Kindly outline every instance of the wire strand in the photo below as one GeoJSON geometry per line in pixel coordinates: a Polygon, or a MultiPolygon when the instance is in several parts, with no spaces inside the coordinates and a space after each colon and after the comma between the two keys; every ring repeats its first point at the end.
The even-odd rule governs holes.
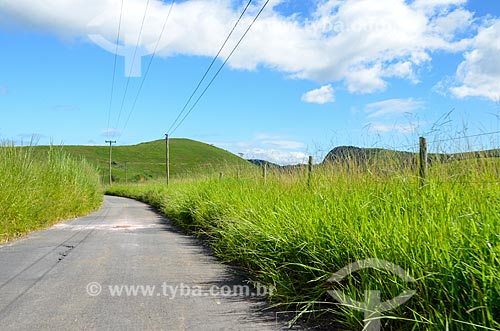
{"type": "Polygon", "coordinates": [[[249,0],[246,6],[240,16],[222,45],[216,55],[212,60],[209,66],[200,80],[180,112],[170,127],[167,131],[168,132],[175,126],[177,122],[185,111],[187,107],[198,90],[215,63],[224,48],[240,22],[250,5],[253,0],[249,0]]]}
{"type": "MultiPolygon", "coordinates": [[[[492,131],[494,132],[489,132],[478,134],[471,135],[467,136],[457,137],[442,139],[438,139],[428,142],[428,144],[434,144],[452,141],[462,140],[471,138],[475,138],[485,136],[500,134],[500,131],[492,131]]],[[[416,143],[415,144],[411,144],[398,146],[394,147],[387,147],[394,150],[410,148],[418,148],[420,144],[416,143]]]]}
{"type": "Polygon", "coordinates": [[[123,95],[119,113],[116,126],[118,127],[121,116],[124,106],[125,101],[129,86],[131,78],[130,76],[134,67],[136,57],[137,53],[137,50],[139,46],[142,35],[144,25],[150,1],[151,0],[147,0],[146,5],[138,37],[134,51],[134,53],[131,66],[128,77],[125,90],[123,95]]]}
{"type": "Polygon", "coordinates": [[[259,17],[266,7],[270,0],[267,0],[254,19],[233,49],[221,66],[220,66],[218,70],[196,101],[186,114],[173,130],[171,133],[172,135],[178,128],[186,119],[193,110],[210,87],[224,67],[236,50],[250,30],[259,17]]]}
{"type": "Polygon", "coordinates": [[[152,55],[148,63],[148,65],[140,85],[137,93],[135,97],[131,108],[129,112],[124,125],[122,129],[118,138],[122,138],[121,137],[127,126],[131,116],[134,111],[145,81],[149,73],[153,60],[157,54],[158,48],[164,33],[167,24],[171,15],[171,14],[175,0],[172,0],[170,6],[169,10],[161,30],[158,40],[156,44],[152,55]]]}
{"type": "Polygon", "coordinates": [[[116,75],[117,59],[118,55],[119,41],[121,32],[121,28],[123,9],[124,0],[121,1],[121,6],[119,19],[118,30],[117,34],[116,45],[114,61],[113,72],[111,88],[110,98],[108,110],[108,116],[106,130],[110,131],[111,112],[113,100],[115,81],[116,75]]]}

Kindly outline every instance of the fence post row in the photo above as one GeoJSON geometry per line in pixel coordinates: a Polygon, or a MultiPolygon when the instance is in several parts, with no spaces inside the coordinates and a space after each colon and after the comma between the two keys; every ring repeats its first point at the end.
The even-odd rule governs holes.
{"type": "MultiPolygon", "coordinates": [[[[421,185],[425,185],[425,181],[428,176],[428,150],[427,139],[424,137],[419,137],[419,176],[421,181],[421,185]]],[[[308,185],[310,185],[312,181],[313,173],[313,156],[309,156],[308,160],[307,177],[308,185]]],[[[167,186],[169,182],[169,152],[168,135],[166,135],[166,143],[167,147],[166,154],[166,166],[167,186]]],[[[262,168],[262,175],[264,182],[267,180],[267,170],[268,166],[266,162],[264,162],[262,168]]],[[[112,160],[111,151],[111,145],[115,141],[105,141],[110,144],[110,158],[109,162],[110,182],[111,184],[111,173],[112,169],[111,164],[112,160]]],[[[131,163],[127,161],[125,163],[125,173],[126,181],[128,184],[128,163],[131,163]]],[[[242,170],[238,169],[237,174],[237,178],[240,179],[241,177],[241,171],[242,170]]],[[[224,175],[222,171],[219,174],[219,178],[222,179],[224,175]]],[[[105,172],[103,168],[103,177],[105,176],[105,172]]]]}

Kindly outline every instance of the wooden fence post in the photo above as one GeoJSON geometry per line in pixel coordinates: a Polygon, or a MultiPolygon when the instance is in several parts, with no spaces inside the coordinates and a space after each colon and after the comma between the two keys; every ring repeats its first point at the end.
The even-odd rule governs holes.
{"type": "Polygon", "coordinates": [[[420,159],[419,168],[419,172],[421,183],[422,187],[423,186],[427,177],[428,171],[428,158],[427,139],[424,137],[420,137],[420,146],[419,161],[420,159]]]}
{"type": "Polygon", "coordinates": [[[313,164],[313,157],[311,156],[309,156],[308,163],[308,184],[310,187],[312,180],[313,164]]]}

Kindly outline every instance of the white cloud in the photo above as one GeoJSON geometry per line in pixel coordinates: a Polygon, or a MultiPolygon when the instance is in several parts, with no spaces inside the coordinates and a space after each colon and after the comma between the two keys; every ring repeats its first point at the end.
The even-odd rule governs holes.
{"type": "MultiPolygon", "coordinates": [[[[456,52],[465,50],[471,41],[460,37],[459,32],[468,26],[472,14],[464,9],[465,0],[418,0],[411,2],[403,0],[322,0],[310,18],[301,20],[296,16],[285,17],[270,6],[261,16],[228,64],[234,68],[252,70],[261,65],[294,77],[324,83],[343,82],[351,93],[371,93],[386,89],[390,78],[408,79],[414,82],[418,81],[416,73],[418,68],[429,63],[434,51],[456,52]]],[[[99,34],[112,42],[116,37],[121,0],[43,0],[39,1],[25,0],[8,1],[4,0],[0,2],[0,13],[9,19],[34,29],[52,31],[66,38],[80,38],[90,34],[99,34]],[[102,24],[88,25],[98,17],[102,24]]],[[[232,0],[190,0],[176,3],[162,40],[160,55],[166,57],[178,54],[214,56],[241,11],[232,0]]],[[[144,49],[152,51],[168,11],[169,3],[158,0],[151,0],[141,43],[144,49]]],[[[137,39],[145,6],[145,0],[125,0],[122,30],[122,42],[132,46],[137,39]]],[[[244,18],[228,46],[233,46],[244,30],[250,23],[262,3],[260,0],[244,18]]],[[[474,79],[465,79],[467,91],[456,92],[460,94],[478,94],[477,88],[485,95],[483,84],[469,86],[468,82],[479,83],[474,79]]]]}
{"type": "Polygon", "coordinates": [[[243,149],[247,149],[252,147],[254,143],[250,142],[243,142],[245,141],[239,142],[222,142],[216,141],[218,142],[207,142],[208,144],[217,146],[221,148],[243,149]]]}
{"type": "Polygon", "coordinates": [[[482,28],[476,37],[473,42],[473,49],[465,54],[465,60],[459,66],[455,77],[456,83],[450,90],[452,94],[459,98],[472,97],[483,97],[495,101],[499,100],[500,94],[500,20],[496,20],[491,26],[482,28]]]}
{"type": "Polygon", "coordinates": [[[467,28],[471,26],[473,22],[473,13],[466,10],[456,10],[449,14],[445,16],[441,16],[435,19],[432,24],[432,28],[436,31],[440,33],[446,40],[452,40],[457,32],[463,32],[465,28],[467,28]]]}
{"type": "Polygon", "coordinates": [[[261,133],[257,133],[255,136],[255,139],[260,140],[273,140],[288,139],[288,137],[287,135],[277,134],[273,134],[262,132],[261,133]]]}
{"type": "Polygon", "coordinates": [[[331,85],[325,85],[318,89],[313,90],[306,93],[302,96],[301,100],[308,103],[312,103],[323,104],[330,103],[335,101],[334,90],[331,85]]]}
{"type": "Polygon", "coordinates": [[[412,112],[416,110],[420,109],[424,106],[424,102],[418,100],[414,100],[412,97],[408,99],[391,99],[383,101],[372,103],[367,105],[365,111],[369,113],[368,118],[376,118],[388,115],[398,115],[412,112]]]}
{"type": "MultiPolygon", "coordinates": [[[[306,163],[309,155],[302,151],[290,150],[294,147],[303,147],[306,145],[299,143],[296,145],[291,144],[289,145],[285,144],[282,146],[276,145],[276,148],[257,147],[262,143],[256,142],[214,142],[213,145],[223,148],[227,148],[234,153],[241,156],[246,159],[257,159],[264,160],[282,165],[288,165],[293,164],[306,163]]],[[[262,145],[264,145],[265,141],[262,145]]]]}
{"type": "Polygon", "coordinates": [[[236,154],[243,154],[243,158],[248,159],[259,159],[268,161],[282,165],[295,164],[307,162],[308,156],[305,152],[307,145],[301,142],[293,140],[292,136],[281,134],[277,134],[261,132],[262,133],[257,133],[251,141],[227,142],[214,142],[213,144],[220,147],[226,148],[236,154]]]}
{"type": "Polygon", "coordinates": [[[420,100],[416,100],[412,98],[407,99],[390,99],[369,104],[365,107],[365,111],[368,115],[367,118],[377,120],[374,122],[368,123],[370,132],[378,134],[382,134],[392,132],[405,135],[417,132],[418,128],[423,124],[414,119],[414,112],[425,107],[425,103],[420,100]]]}
{"type": "Polygon", "coordinates": [[[244,158],[249,159],[257,159],[264,160],[282,165],[289,165],[302,163],[306,163],[308,159],[308,155],[303,152],[297,152],[285,151],[274,149],[267,149],[256,148],[249,150],[244,153],[244,158]]]}
{"type": "Polygon", "coordinates": [[[278,147],[284,149],[301,149],[306,147],[305,143],[300,142],[284,140],[272,140],[268,141],[262,141],[261,144],[266,145],[278,147]]]}
{"type": "Polygon", "coordinates": [[[392,132],[396,132],[402,134],[408,134],[413,133],[418,129],[419,125],[418,123],[402,125],[400,124],[396,124],[376,123],[371,123],[370,126],[370,130],[371,132],[380,134],[392,132]]]}
{"type": "Polygon", "coordinates": [[[442,7],[446,7],[462,5],[466,3],[468,1],[466,0],[415,0],[413,4],[413,6],[417,8],[431,10],[442,9],[442,7]]]}

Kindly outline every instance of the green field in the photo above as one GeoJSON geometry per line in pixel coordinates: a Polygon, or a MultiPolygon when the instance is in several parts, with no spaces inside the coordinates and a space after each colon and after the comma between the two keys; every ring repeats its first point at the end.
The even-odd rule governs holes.
{"type": "Polygon", "coordinates": [[[43,228],[51,225],[58,221],[84,215],[98,208],[102,202],[103,192],[99,179],[97,169],[85,161],[73,159],[59,148],[51,147],[44,148],[43,152],[32,147],[14,147],[1,144],[0,149],[0,217],[0,243],[24,235],[30,231],[43,228]]]}
{"type": "MultiPolygon", "coordinates": [[[[172,177],[190,175],[194,173],[215,173],[224,172],[227,167],[232,169],[239,168],[243,169],[254,167],[250,163],[239,157],[222,149],[203,143],[187,139],[171,139],[169,144],[170,148],[170,173],[172,177]]],[[[164,139],[130,146],[113,146],[112,153],[113,157],[112,170],[113,180],[117,182],[136,182],[165,177],[165,156],[166,148],[164,139]]],[[[98,167],[103,184],[109,182],[109,146],[62,146],[63,150],[69,154],[79,158],[83,157],[88,161],[98,167]]],[[[38,146],[37,151],[45,152],[49,147],[38,146]]]]}
{"type": "Polygon", "coordinates": [[[248,271],[254,281],[277,287],[271,301],[286,310],[303,311],[305,316],[339,321],[349,330],[363,330],[363,313],[337,304],[326,290],[337,289],[356,300],[364,301],[364,290],[380,290],[383,302],[407,290],[413,290],[417,292],[406,304],[382,314],[383,330],[500,330],[500,181],[498,160],[482,158],[442,163],[434,162],[429,169],[429,176],[423,186],[413,167],[401,167],[401,163],[384,160],[362,165],[346,162],[331,163],[316,168],[311,183],[302,169],[288,175],[282,172],[270,173],[266,181],[254,173],[241,177],[207,178],[196,181],[176,180],[168,187],[162,183],[151,183],[144,185],[116,185],[108,188],[108,193],[136,198],[154,205],[184,228],[208,238],[217,255],[224,261],[237,265],[248,271]],[[358,272],[336,285],[327,281],[332,274],[355,261],[374,258],[385,260],[404,268],[417,282],[408,284],[392,273],[382,270],[369,269],[358,272]]]}

